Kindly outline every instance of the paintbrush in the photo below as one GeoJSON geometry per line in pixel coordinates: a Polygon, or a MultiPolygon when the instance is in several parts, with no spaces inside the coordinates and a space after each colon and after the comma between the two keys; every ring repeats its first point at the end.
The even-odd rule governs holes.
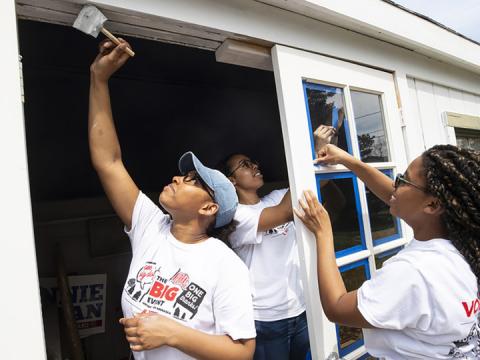
{"type": "MultiPolygon", "coordinates": [[[[112,34],[106,29],[103,26],[107,19],[102,12],[100,12],[95,6],[89,5],[85,5],[82,9],[74,22],[73,27],[83,32],[96,38],[100,31],[113,42],[117,45],[120,45],[121,43],[117,37],[112,34]]],[[[126,53],[133,57],[136,54],[128,47],[124,49],[126,53]]]]}

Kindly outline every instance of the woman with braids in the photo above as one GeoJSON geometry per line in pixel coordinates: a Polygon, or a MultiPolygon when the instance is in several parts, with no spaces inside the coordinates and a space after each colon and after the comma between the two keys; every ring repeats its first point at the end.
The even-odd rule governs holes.
{"type": "Polygon", "coordinates": [[[100,45],[100,52],[91,66],[91,76],[88,130],[91,158],[105,191],[114,209],[124,224],[132,245],[132,259],[126,283],[122,295],[122,307],[125,318],[120,320],[136,360],[176,360],[199,359],[221,360],[230,359],[246,360],[252,357],[255,346],[255,330],[248,270],[238,257],[219,238],[226,241],[226,236],[234,230],[233,218],[238,202],[234,187],[226,177],[218,171],[205,167],[192,152],[187,152],[180,158],[178,165],[181,175],[175,176],[160,194],[158,201],[168,214],[163,213],[158,206],[140,191],[123,164],[120,147],[113,120],[108,85],[109,77],[124,64],[129,57],[123,50],[129,45],[123,41],[117,46],[107,40],[100,45]]]}
{"type": "Polygon", "coordinates": [[[311,191],[306,191],[295,213],[313,233],[316,237],[318,282],[323,309],[331,321],[347,326],[363,328],[366,349],[373,356],[384,359],[480,359],[479,321],[480,303],[478,296],[478,283],[480,272],[480,153],[449,145],[441,145],[430,148],[412,162],[404,174],[398,174],[394,182],[387,176],[333,145],[327,145],[318,152],[317,164],[342,164],[352,171],[380,198],[389,205],[391,214],[399,217],[412,227],[415,238],[395,256],[388,260],[372,279],[365,282],[358,290],[347,292],[335,260],[332,230],[328,214],[311,191]]]}

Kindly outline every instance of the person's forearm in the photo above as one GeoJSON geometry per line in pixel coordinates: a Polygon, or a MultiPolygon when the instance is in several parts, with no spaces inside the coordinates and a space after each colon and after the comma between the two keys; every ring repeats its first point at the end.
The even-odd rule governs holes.
{"type": "Polygon", "coordinates": [[[254,350],[254,340],[249,343],[245,343],[240,341],[234,341],[226,335],[211,335],[182,325],[182,328],[172,338],[169,345],[197,359],[204,360],[222,360],[226,359],[233,360],[248,360],[252,358],[254,350]]]}
{"type": "Polygon", "coordinates": [[[115,128],[111,109],[108,85],[107,81],[97,79],[92,73],[90,81],[89,110],[88,130],[91,159],[94,166],[97,170],[112,163],[121,158],[121,151],[115,128]]]}
{"type": "Polygon", "coordinates": [[[316,234],[317,252],[317,268],[318,284],[320,292],[320,297],[323,309],[328,318],[331,320],[335,318],[335,312],[338,302],[343,295],[347,293],[345,286],[336,262],[333,240],[328,241],[319,238],[316,234]]]}
{"type": "Polygon", "coordinates": [[[281,213],[282,212],[285,219],[285,222],[294,220],[293,219],[293,212],[292,208],[291,193],[289,189],[285,194],[280,203],[279,204],[281,213]]]}
{"type": "Polygon", "coordinates": [[[388,204],[390,198],[393,192],[393,180],[389,177],[380,171],[365,163],[351,156],[342,164],[345,166],[357,175],[358,178],[363,181],[368,188],[378,197],[383,201],[388,204]]]}
{"type": "Polygon", "coordinates": [[[262,232],[284,224],[293,220],[293,213],[291,199],[291,194],[289,189],[285,194],[280,203],[275,206],[271,207],[264,208],[260,216],[257,231],[262,232]]]}

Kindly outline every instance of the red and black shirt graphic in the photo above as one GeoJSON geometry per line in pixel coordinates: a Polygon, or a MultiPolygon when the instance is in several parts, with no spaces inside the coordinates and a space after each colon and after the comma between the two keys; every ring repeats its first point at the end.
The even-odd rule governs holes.
{"type": "Polygon", "coordinates": [[[478,298],[468,302],[463,301],[462,305],[466,315],[468,318],[472,317],[476,318],[476,320],[467,336],[463,339],[454,342],[454,346],[450,349],[449,355],[453,359],[461,360],[480,359],[480,299],[478,298]]]}
{"type": "Polygon", "coordinates": [[[264,234],[264,235],[268,235],[275,236],[284,235],[284,236],[288,234],[289,228],[291,224],[291,222],[286,222],[288,223],[283,224],[265,231],[264,234]]]}
{"type": "Polygon", "coordinates": [[[148,310],[154,312],[167,314],[179,320],[187,321],[194,318],[206,294],[205,290],[195,283],[191,281],[189,275],[183,272],[179,268],[174,274],[167,274],[154,262],[146,262],[145,265],[138,270],[136,278],[129,278],[124,289],[128,299],[139,311],[148,310]]]}

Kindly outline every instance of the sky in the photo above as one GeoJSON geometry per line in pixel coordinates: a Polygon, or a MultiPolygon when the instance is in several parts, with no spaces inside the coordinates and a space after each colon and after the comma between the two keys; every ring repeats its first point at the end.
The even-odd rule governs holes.
{"type": "Polygon", "coordinates": [[[423,14],[464,35],[480,43],[480,0],[392,0],[396,3],[416,12],[423,14]]]}

